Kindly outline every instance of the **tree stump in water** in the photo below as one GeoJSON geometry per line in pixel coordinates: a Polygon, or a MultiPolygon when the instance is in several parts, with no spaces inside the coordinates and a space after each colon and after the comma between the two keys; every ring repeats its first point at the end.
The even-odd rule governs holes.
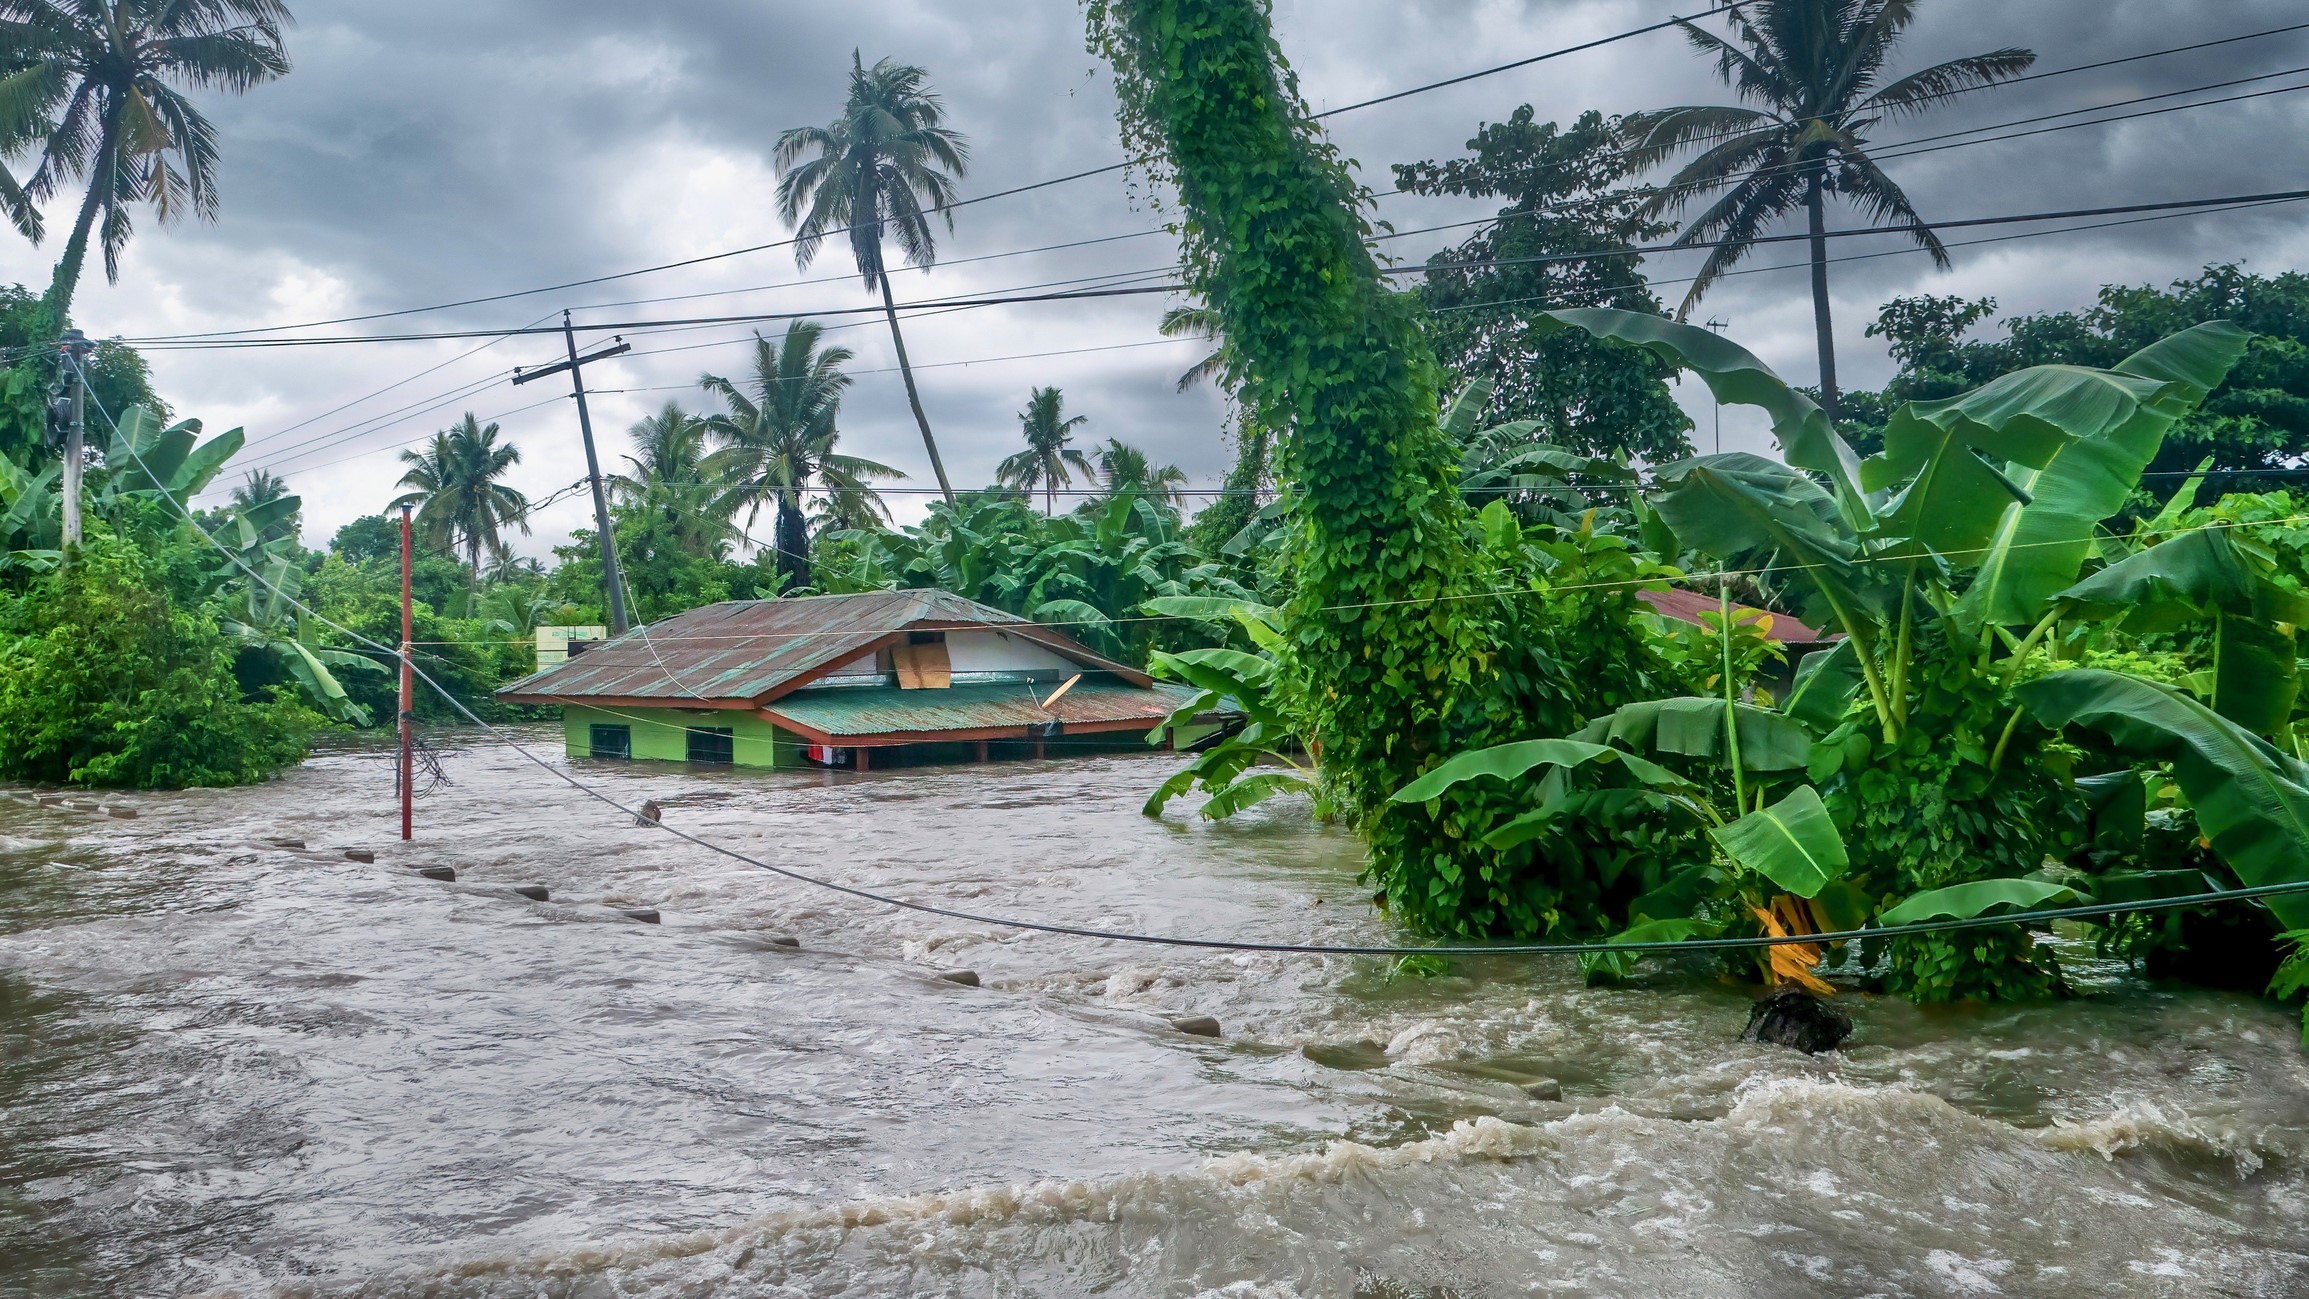
{"type": "Polygon", "coordinates": [[[1843,1010],[1800,988],[1783,985],[1754,1003],[1747,1026],[1740,1039],[1745,1042],[1777,1044],[1812,1055],[1835,1048],[1852,1032],[1852,1021],[1843,1010]]]}

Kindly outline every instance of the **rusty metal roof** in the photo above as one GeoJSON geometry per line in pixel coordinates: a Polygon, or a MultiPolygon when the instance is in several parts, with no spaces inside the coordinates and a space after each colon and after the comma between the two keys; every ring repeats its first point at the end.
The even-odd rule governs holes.
{"type": "MultiPolygon", "coordinates": [[[[1704,625],[1701,614],[1715,614],[1720,609],[1719,596],[1672,588],[1664,591],[1639,590],[1635,596],[1659,614],[1696,625],[1704,625]]],[[[1823,633],[1783,613],[1767,613],[1771,623],[1765,633],[1766,639],[1783,644],[1817,643],[1823,640],[1823,633]]],[[[1734,604],[1735,614],[1764,613],[1745,605],[1734,604]]]]}
{"type": "Polygon", "coordinates": [[[913,629],[998,628],[1035,641],[1071,660],[1143,688],[1151,680],[1136,669],[1097,656],[1061,632],[940,590],[908,590],[753,601],[731,601],[697,608],[627,633],[500,689],[498,697],[515,703],[550,704],[570,700],[626,700],[637,704],[683,702],[726,708],[755,707],[913,629]]]}
{"type": "Polygon", "coordinates": [[[893,687],[846,687],[803,690],[786,695],[762,710],[771,720],[795,730],[840,739],[889,735],[922,736],[942,732],[1012,731],[1023,736],[1029,727],[1058,719],[1064,728],[1121,729],[1142,722],[1149,727],[1200,692],[1191,687],[1162,683],[1146,688],[1084,679],[1046,711],[1026,683],[962,685],[944,689],[906,690],[893,687]]]}

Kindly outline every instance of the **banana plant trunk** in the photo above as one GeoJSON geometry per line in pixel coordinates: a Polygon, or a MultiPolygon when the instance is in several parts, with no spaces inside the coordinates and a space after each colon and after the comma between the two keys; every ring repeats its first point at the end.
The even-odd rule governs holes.
{"type": "Polygon", "coordinates": [[[1827,246],[1824,219],[1824,182],[1816,176],[1810,183],[1807,196],[1812,291],[1819,362],[1820,404],[1832,425],[1838,417],[1838,395],[1828,278],[1827,246]]]}
{"type": "Polygon", "coordinates": [[[945,502],[951,507],[955,505],[955,498],[919,397],[917,388],[895,310],[894,301],[886,274],[876,274],[879,284],[904,386],[911,410],[922,436],[933,472],[945,502]]]}

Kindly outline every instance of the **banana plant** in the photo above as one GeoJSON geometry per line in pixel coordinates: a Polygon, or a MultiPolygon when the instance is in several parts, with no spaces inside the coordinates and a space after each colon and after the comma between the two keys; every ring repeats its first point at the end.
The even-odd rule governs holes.
{"type": "Polygon", "coordinates": [[[14,570],[36,575],[54,569],[61,559],[61,498],[57,485],[61,469],[53,464],[36,475],[0,455],[0,575],[14,570]]]}
{"type": "Polygon", "coordinates": [[[288,540],[269,535],[276,524],[297,514],[302,500],[288,495],[238,512],[212,534],[233,556],[214,572],[217,587],[240,587],[240,617],[221,619],[220,629],[246,653],[270,661],[297,684],[317,711],[337,722],[365,727],[373,723],[370,712],[350,698],[337,675],[338,671],[389,672],[383,663],[362,655],[321,644],[298,611],[297,602],[303,587],[303,571],[290,556],[288,540]]]}
{"type": "Polygon", "coordinates": [[[1150,672],[1194,686],[1198,693],[1168,715],[1148,737],[1154,746],[1184,735],[1197,719],[1216,709],[1240,713],[1244,722],[1203,743],[1191,762],[1156,789],[1141,809],[1146,816],[1159,817],[1172,800],[1200,786],[1207,796],[1199,815],[1217,821],[1281,794],[1302,793],[1320,799],[1319,784],[1312,769],[1295,756],[1300,747],[1292,721],[1278,702],[1280,691],[1278,656],[1283,647],[1283,611],[1254,602],[1213,597],[1167,596],[1146,601],[1147,613],[1212,622],[1232,620],[1258,649],[1255,653],[1224,647],[1152,654],[1150,672]]]}
{"type": "Polygon", "coordinates": [[[2168,430],[2219,384],[2244,350],[2248,334],[2226,321],[2199,325],[2151,345],[2106,371],[2072,366],[2032,366],[1945,401],[1907,403],[1892,414],[1881,453],[1863,460],[1837,435],[1819,408],[1743,348],[1709,331],[1640,313],[1589,307],[1548,313],[1554,330],[1574,328],[1646,348],[1700,375],[1720,402],[1760,406],[1770,415],[1784,461],[1739,453],[1698,457],[1660,468],[1652,505],[1682,544],[1727,562],[1766,557],[1807,597],[1807,613],[1850,639],[1873,721],[1887,743],[1897,743],[1910,727],[1918,635],[1926,622],[1974,650],[1978,673],[1989,674],[2000,647],[2023,659],[2062,614],[2054,597],[2077,582],[2103,520],[2120,510],[2168,430]]]}
{"type": "Polygon", "coordinates": [[[169,495],[182,502],[202,492],[244,444],[245,434],[238,427],[204,442],[199,439],[203,426],[199,419],[186,419],[165,427],[152,409],[137,405],[122,413],[103,449],[104,470],[91,478],[92,493],[100,509],[119,497],[169,495]]]}
{"type": "MultiPolygon", "coordinates": [[[[1759,565],[1802,599],[1809,619],[1843,634],[1838,647],[1807,658],[1789,695],[1772,710],[1727,698],[1657,700],[1608,716],[1565,742],[1603,750],[1495,749],[1451,759],[1396,796],[1417,802],[1457,779],[1518,774],[1552,761],[1534,812],[1490,832],[1502,841],[1539,831],[1550,817],[1580,812],[1568,774],[1579,765],[1616,762],[1638,778],[1608,796],[1682,809],[1705,825],[1720,858],[1710,866],[1768,933],[1858,926],[1874,905],[1855,888],[1831,892],[1851,865],[1815,784],[1913,749],[1908,737],[1998,769],[2022,714],[2016,705],[1996,742],[1930,710],[1948,699],[2006,698],[2034,650],[2064,617],[2117,616],[2078,587],[2106,519],[2121,508],[2170,427],[2204,399],[2243,352],[2247,335],[2224,322],[2184,330],[2107,369],[2035,366],[1945,401],[1910,403],[1892,413],[1881,454],[1863,458],[1842,440],[1819,408],[1742,347],[1711,332],[1636,312],[1580,308],[1550,313],[1547,329],[1574,329],[1643,347],[1701,376],[1719,402],[1760,406],[1770,417],[1781,460],[1740,453],[1703,456],[1660,467],[1649,503],[1672,554],[1696,552],[1726,566],[1759,565]],[[1627,761],[1641,753],[1721,760],[1730,801],[1660,787],[1627,761]],[[1766,771],[1741,750],[1744,743],[1775,764],[1766,771]]],[[[1637,906],[1629,918],[1656,926],[1694,920],[1724,901],[1701,888],[1683,890],[1681,916],[1637,906]]],[[[1939,898],[1918,904],[1996,907],[1993,888],[1978,898],[1939,898]]]]}

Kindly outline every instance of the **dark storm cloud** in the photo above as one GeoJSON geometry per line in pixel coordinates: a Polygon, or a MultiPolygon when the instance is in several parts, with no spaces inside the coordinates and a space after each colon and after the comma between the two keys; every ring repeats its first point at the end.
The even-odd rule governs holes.
{"type": "MultiPolygon", "coordinates": [[[[570,280],[781,239],[768,158],[778,130],[833,115],[852,49],[926,65],[974,149],[966,193],[984,193],[1117,160],[1110,87],[1082,42],[1080,7],[1066,0],[1007,5],[866,0],[846,5],[693,0],[647,6],[598,0],[304,2],[290,43],[298,68],[285,82],[209,106],[226,142],[224,221],[139,234],[120,287],[84,289],[79,314],[97,330],[137,335],[253,326],[387,310],[570,280]]],[[[551,359],[555,339],[406,344],[351,348],[155,354],[156,369],[180,409],[249,427],[248,464],[273,464],[307,495],[315,538],[389,497],[396,449],[470,409],[487,418],[550,397],[501,382],[510,365],[551,359]],[[300,427],[292,426],[397,382],[402,386],[300,427]]],[[[1151,297],[918,317],[907,328],[931,416],[958,482],[983,482],[1010,447],[1028,386],[1058,383],[1097,437],[1121,436],[1213,483],[1227,464],[1218,398],[1171,391],[1192,344],[1150,345],[1163,299],[1151,297]],[[1073,354],[961,364],[1039,351],[1073,354]]],[[[1927,216],[1945,218],[2285,188],[2305,173],[2302,96],[2282,96],[1915,157],[1889,166],[1927,216]]],[[[1839,345],[1850,381],[1875,383],[1888,366],[1863,329],[1883,300],[1903,292],[1994,294],[2007,313],[2083,305],[2102,282],[2163,282],[2220,259],[2276,270],[2301,264],[2298,208],[2286,207],[1959,248],[1949,273],[1912,254],[1851,262],[1835,269],[1839,345]]],[[[1658,20],[1670,7],[1648,0],[1551,3],[1277,0],[1277,28],[1318,109],[1658,20]]],[[[1338,118],[1329,124],[1374,188],[1387,186],[1386,163],[1455,153],[1474,127],[1529,101],[1544,118],[1728,98],[1678,37],[1664,33],[1338,118]]],[[[1931,0],[1893,70],[2003,45],[2031,46],[2047,70],[2301,20],[2290,0],[2178,5],[2150,0],[1931,0]]],[[[1164,235],[994,262],[961,259],[1159,226],[1119,176],[1108,176],[963,209],[936,272],[898,277],[902,298],[969,294],[1165,265],[1174,251],[1164,235]]],[[[869,306],[839,247],[801,272],[787,250],[380,325],[435,328],[521,325],[571,306],[590,320],[869,306]],[[616,306],[633,299],[708,293],[722,296],[616,306]]],[[[1880,127],[1885,143],[2309,64],[2309,32],[1971,95],[1922,120],[1880,127]]],[[[742,367],[744,327],[635,336],[636,353],[593,371],[605,457],[622,454],[623,426],[669,398],[697,404],[696,374],[742,367]]],[[[844,429],[849,449],[926,473],[883,329],[869,316],[827,315],[859,357],[844,429]]],[[[1809,304],[1801,271],[1730,278],[1700,306],[1793,378],[1812,378],[1809,304]]],[[[542,493],[576,478],[581,465],[569,403],[549,400],[503,421],[526,454],[519,485],[542,493]]],[[[1403,228],[1462,218],[1480,208],[1391,196],[1380,213],[1403,228]]],[[[37,282],[54,251],[9,243],[0,275],[37,282]]],[[[539,547],[584,517],[575,501],[539,517],[539,547]]],[[[1651,274],[1673,281],[1695,262],[1689,255],[1652,259],[1651,274]]],[[[1444,243],[1434,235],[1390,249],[1415,261],[1444,243]]],[[[1751,265],[1798,260],[1793,249],[1765,249],[1751,265]]],[[[1840,255],[1894,246],[1851,240],[1840,255]]]]}

